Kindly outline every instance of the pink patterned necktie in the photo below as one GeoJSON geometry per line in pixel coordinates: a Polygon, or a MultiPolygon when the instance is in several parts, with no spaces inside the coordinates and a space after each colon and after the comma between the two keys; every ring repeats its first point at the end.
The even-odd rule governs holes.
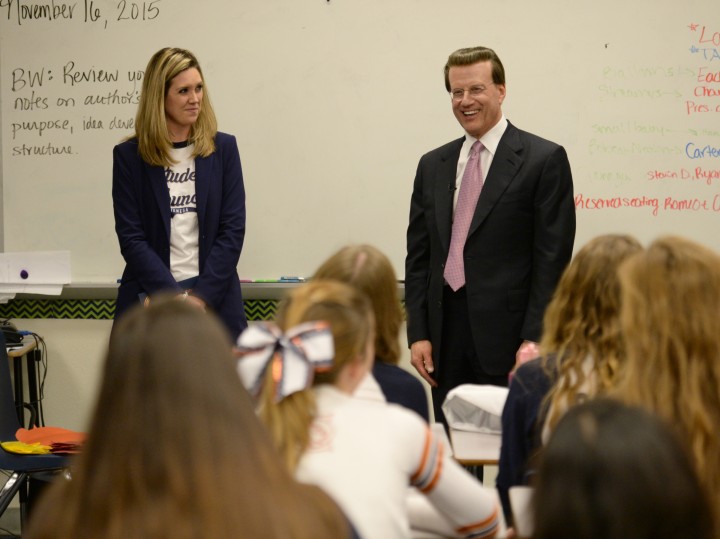
{"type": "Polygon", "coordinates": [[[463,253],[465,243],[483,183],[482,173],[480,163],[480,153],[483,148],[482,142],[476,141],[471,148],[470,155],[464,172],[453,220],[450,248],[444,271],[444,277],[446,281],[455,292],[465,284],[465,273],[463,253]]]}

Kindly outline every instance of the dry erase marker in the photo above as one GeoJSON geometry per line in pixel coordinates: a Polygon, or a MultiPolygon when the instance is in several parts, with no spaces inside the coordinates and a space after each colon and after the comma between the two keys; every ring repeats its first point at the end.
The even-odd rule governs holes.
{"type": "Polygon", "coordinates": [[[305,278],[304,277],[290,276],[282,276],[279,281],[288,282],[305,282],[305,278]]]}

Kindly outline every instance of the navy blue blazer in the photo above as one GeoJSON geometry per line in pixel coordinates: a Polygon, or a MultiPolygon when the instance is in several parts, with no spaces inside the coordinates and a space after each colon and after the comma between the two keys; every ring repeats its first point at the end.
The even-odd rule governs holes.
{"type": "MultiPolygon", "coordinates": [[[[199,277],[192,293],[203,300],[224,322],[234,340],[247,325],[237,267],[244,240],[246,219],[244,186],[239,153],[234,136],[218,132],[215,138],[216,150],[211,156],[195,158],[197,207],[199,230],[199,277]]],[[[116,232],[119,240],[121,253],[126,263],[118,293],[115,316],[116,321],[129,307],[138,303],[140,293],[152,294],[164,290],[181,292],[181,288],[170,273],[170,197],[162,166],[149,166],[139,156],[137,139],[133,138],[116,146],[113,152],[113,176],[112,193],[116,232]]]]}
{"type": "MultiPolygon", "coordinates": [[[[543,402],[553,383],[545,369],[541,358],[536,358],[523,364],[516,370],[513,378],[509,385],[508,395],[502,413],[502,440],[496,485],[508,525],[512,525],[512,513],[509,500],[509,488],[516,485],[527,485],[534,466],[532,460],[542,444],[541,435],[546,411],[543,402]]],[[[554,372],[556,362],[553,356],[549,364],[554,372]]]]}
{"type": "Polygon", "coordinates": [[[373,365],[372,373],[385,397],[388,402],[399,404],[418,413],[425,421],[429,423],[429,411],[427,395],[422,384],[415,376],[398,366],[382,362],[376,358],[373,365]]]}

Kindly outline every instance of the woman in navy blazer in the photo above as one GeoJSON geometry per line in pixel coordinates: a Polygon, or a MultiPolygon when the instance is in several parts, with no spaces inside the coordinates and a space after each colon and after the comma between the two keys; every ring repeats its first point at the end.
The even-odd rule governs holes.
{"type": "Polygon", "coordinates": [[[114,147],[112,192],[116,231],[122,255],[126,263],[118,293],[115,318],[119,318],[128,308],[160,291],[177,291],[179,296],[202,308],[212,309],[223,321],[234,340],[247,325],[237,268],[245,233],[245,194],[239,154],[235,137],[217,131],[217,122],[205,88],[200,66],[193,54],[184,49],[164,48],[152,57],[146,69],[135,125],[136,135],[114,147]]]}

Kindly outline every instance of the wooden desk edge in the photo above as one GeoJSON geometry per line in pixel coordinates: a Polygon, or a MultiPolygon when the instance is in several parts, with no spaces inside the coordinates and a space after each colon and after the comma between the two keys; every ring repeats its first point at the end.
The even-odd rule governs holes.
{"type": "Polygon", "coordinates": [[[460,464],[464,466],[479,466],[498,465],[500,460],[496,459],[479,459],[465,458],[461,458],[454,456],[455,460],[460,464]]]}
{"type": "Polygon", "coordinates": [[[35,339],[23,339],[23,343],[21,347],[11,348],[7,348],[7,354],[9,358],[17,358],[25,356],[29,352],[37,348],[37,343],[35,339]]]}

